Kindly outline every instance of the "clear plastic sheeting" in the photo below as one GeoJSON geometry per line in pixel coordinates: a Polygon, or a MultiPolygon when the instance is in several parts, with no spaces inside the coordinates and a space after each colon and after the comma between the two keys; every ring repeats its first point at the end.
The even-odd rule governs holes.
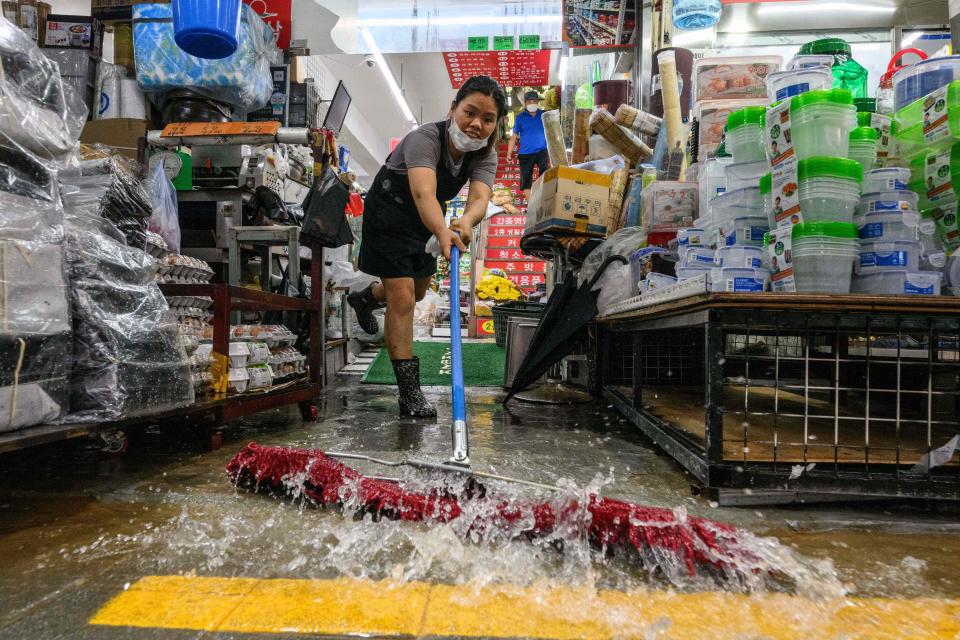
{"type": "Polygon", "coordinates": [[[18,151],[49,165],[60,165],[73,162],[78,146],[77,141],[87,118],[87,109],[82,98],[68,85],[63,82],[57,64],[44,56],[34,42],[20,29],[0,16],[0,147],[18,151]]]}
{"type": "MultiPolygon", "coordinates": [[[[578,280],[581,284],[590,280],[605,260],[614,255],[619,255],[627,258],[646,243],[647,237],[647,231],[639,227],[625,227],[615,233],[598,246],[586,257],[580,270],[578,280]]],[[[613,267],[617,265],[610,266],[597,286],[602,287],[604,282],[609,280],[613,277],[621,277],[613,267]]]]}
{"type": "Polygon", "coordinates": [[[185,53],[175,42],[171,6],[167,4],[136,4],[133,11],[136,76],[142,91],[156,93],[176,89],[187,89],[247,111],[259,109],[269,102],[273,89],[270,61],[276,58],[275,36],[269,26],[247,5],[243,5],[238,48],[234,54],[223,59],[212,60],[198,58],[185,53]]]}
{"type": "Polygon", "coordinates": [[[81,187],[74,183],[62,184],[65,213],[66,253],[69,277],[74,334],[71,379],[71,414],[66,421],[83,422],[133,417],[189,405],[195,401],[189,361],[180,339],[176,322],[159,287],[155,284],[149,258],[141,248],[127,245],[123,234],[103,215],[102,202],[95,196],[117,177],[101,174],[81,187]]]}
{"type": "Polygon", "coordinates": [[[60,172],[59,179],[65,194],[69,193],[71,207],[101,217],[110,222],[122,233],[128,246],[145,249],[148,220],[153,212],[153,200],[142,182],[132,175],[113,158],[82,161],[78,166],[60,172]]]}
{"type": "Polygon", "coordinates": [[[62,252],[63,216],[55,181],[49,172],[22,152],[0,148],[0,433],[56,420],[66,408],[69,398],[68,374],[72,339],[62,252]]]}

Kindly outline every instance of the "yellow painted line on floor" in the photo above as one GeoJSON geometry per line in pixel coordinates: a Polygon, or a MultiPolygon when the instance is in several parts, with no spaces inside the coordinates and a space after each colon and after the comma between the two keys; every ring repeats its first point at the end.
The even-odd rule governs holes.
{"type": "Polygon", "coordinates": [[[616,592],[557,586],[442,585],[417,582],[374,581],[346,578],[323,580],[265,579],[152,576],[143,578],[111,600],[89,620],[94,625],[228,632],[342,635],[527,638],[684,638],[709,640],[765,638],[769,640],[943,638],[956,638],[960,632],[960,600],[927,599],[845,598],[822,602],[784,594],[680,593],[661,591],[616,592]]]}

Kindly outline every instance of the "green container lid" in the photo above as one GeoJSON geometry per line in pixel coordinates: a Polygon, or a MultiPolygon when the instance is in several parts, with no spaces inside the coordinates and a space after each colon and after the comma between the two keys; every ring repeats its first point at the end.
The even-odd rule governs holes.
{"type": "Polygon", "coordinates": [[[767,231],[764,235],[763,242],[763,246],[768,246],[771,242],[771,233],[767,231]]]}
{"type": "Polygon", "coordinates": [[[879,138],[879,133],[874,127],[857,127],[851,131],[849,139],[851,142],[856,141],[877,141],[879,138]]]}
{"type": "Polygon", "coordinates": [[[851,91],[846,89],[831,89],[829,90],[819,90],[809,91],[793,97],[790,108],[791,112],[815,104],[830,104],[851,105],[853,102],[853,95],[851,91]]]}
{"type": "Polygon", "coordinates": [[[791,236],[794,241],[800,238],[826,237],[840,239],[856,239],[859,237],[858,230],[855,224],[839,222],[805,222],[794,225],[792,231],[791,236]]]}
{"type": "Polygon", "coordinates": [[[755,106],[757,107],[748,107],[730,113],[726,125],[726,131],[732,131],[743,126],[755,124],[762,126],[765,117],[766,107],[755,106]]]}
{"type": "Polygon", "coordinates": [[[827,177],[845,179],[862,183],[863,174],[861,164],[851,159],[820,156],[800,160],[797,167],[799,180],[821,177],[827,177]]]}
{"type": "Polygon", "coordinates": [[[877,102],[875,98],[855,98],[853,102],[856,108],[858,113],[875,113],[877,110],[877,102]]]}
{"type": "Polygon", "coordinates": [[[772,193],[772,173],[768,173],[759,178],[759,190],[761,195],[764,195],[772,193]]]}
{"type": "Polygon", "coordinates": [[[851,56],[852,54],[850,45],[844,40],[840,38],[826,38],[809,42],[803,45],[799,51],[799,55],[822,55],[826,54],[851,56]]]}
{"type": "Polygon", "coordinates": [[[867,127],[871,126],[872,118],[873,113],[865,112],[857,112],[857,127],[867,127]]]}

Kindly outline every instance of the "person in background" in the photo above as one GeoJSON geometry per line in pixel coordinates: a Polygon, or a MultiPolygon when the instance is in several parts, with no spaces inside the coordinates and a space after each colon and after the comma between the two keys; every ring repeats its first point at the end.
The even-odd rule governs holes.
{"type": "Polygon", "coordinates": [[[464,252],[469,247],[474,226],[484,220],[497,168],[498,125],[507,113],[506,95],[496,81],[486,76],[476,76],[469,79],[458,91],[445,120],[424,125],[409,133],[389,156],[377,175],[366,197],[359,257],[359,270],[381,278],[381,282],[346,297],[364,331],[373,335],[380,330],[373,311],[386,305],[385,338],[399,388],[399,405],[401,414],[414,417],[434,417],[437,412],[420,390],[420,362],[413,354],[413,316],[416,302],[423,298],[437,270],[437,259],[425,251],[426,242],[435,235],[443,255],[449,260],[454,245],[464,252]],[[445,221],[446,203],[455,197],[468,182],[469,191],[464,215],[447,226],[445,221]]]}
{"type": "Polygon", "coordinates": [[[508,144],[507,159],[511,158],[518,138],[520,142],[518,154],[520,169],[520,188],[523,192],[525,198],[528,202],[533,179],[533,172],[534,166],[538,167],[539,174],[543,175],[550,166],[542,118],[543,111],[539,105],[541,99],[537,91],[528,91],[524,96],[525,110],[516,116],[512,136],[508,144]]]}

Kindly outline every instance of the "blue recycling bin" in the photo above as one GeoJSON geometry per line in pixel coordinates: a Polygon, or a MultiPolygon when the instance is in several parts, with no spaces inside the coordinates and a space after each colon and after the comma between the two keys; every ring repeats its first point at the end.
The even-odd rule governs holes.
{"type": "Polygon", "coordinates": [[[176,44],[183,50],[193,56],[206,59],[221,59],[230,56],[237,50],[241,12],[241,0],[172,0],[172,9],[176,44]]]}

